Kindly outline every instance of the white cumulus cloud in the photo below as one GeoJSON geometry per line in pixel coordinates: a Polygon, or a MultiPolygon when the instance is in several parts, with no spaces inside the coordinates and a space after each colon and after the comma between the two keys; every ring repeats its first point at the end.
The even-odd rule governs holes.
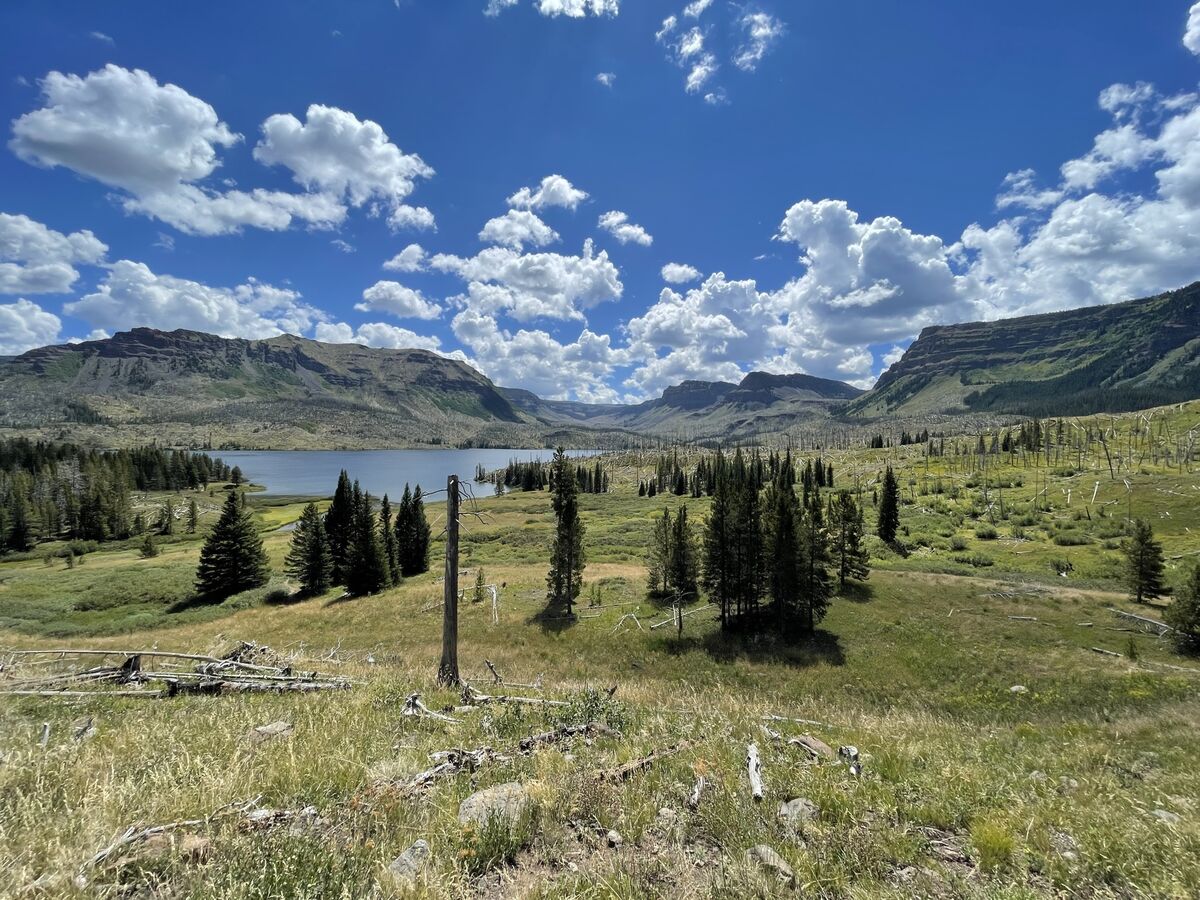
{"type": "Polygon", "coordinates": [[[427,256],[426,252],[422,246],[414,243],[409,245],[383,264],[383,268],[390,271],[409,272],[417,272],[424,269],[427,256]]]}
{"type": "Polygon", "coordinates": [[[577,188],[561,175],[553,174],[545,177],[537,188],[523,187],[507,199],[507,204],[513,208],[540,210],[552,207],[561,207],[573,211],[589,196],[587,192],[577,188]]]}
{"type": "Polygon", "coordinates": [[[610,233],[622,244],[634,243],[643,246],[650,246],[653,242],[653,238],[642,226],[629,222],[627,213],[619,211],[610,211],[601,215],[598,222],[599,227],[610,233]]]}
{"type": "Polygon", "coordinates": [[[363,312],[372,311],[387,312],[399,318],[413,318],[430,320],[439,318],[442,310],[437,304],[430,301],[419,291],[392,281],[381,280],[365,290],[362,295],[363,302],[356,304],[355,309],[363,312]]]}
{"type": "Polygon", "coordinates": [[[494,218],[488,221],[478,235],[479,239],[486,243],[504,245],[518,250],[526,246],[542,247],[558,241],[560,236],[534,213],[526,209],[510,209],[505,215],[494,218]]]}
{"type": "Polygon", "coordinates": [[[343,344],[353,343],[375,348],[400,349],[421,349],[441,353],[441,341],[435,336],[420,335],[410,330],[385,323],[365,323],[355,328],[344,322],[338,323],[321,323],[316,326],[315,339],[326,343],[343,344]]]}
{"type": "Polygon", "coordinates": [[[13,303],[0,305],[0,355],[17,355],[34,348],[51,344],[57,340],[61,330],[61,321],[58,316],[45,310],[29,300],[22,298],[13,303]]]}
{"type": "Polygon", "coordinates": [[[1193,4],[1190,8],[1183,42],[1185,47],[1194,54],[1200,55],[1200,2],[1193,4]]]}
{"type": "Polygon", "coordinates": [[[668,284],[683,284],[700,279],[702,272],[691,265],[671,262],[663,266],[661,270],[661,276],[668,284]]]}
{"type": "Polygon", "coordinates": [[[0,213],[0,294],[64,293],[70,291],[79,276],[75,264],[99,265],[109,249],[89,229],[64,235],[24,215],[0,213]]]}

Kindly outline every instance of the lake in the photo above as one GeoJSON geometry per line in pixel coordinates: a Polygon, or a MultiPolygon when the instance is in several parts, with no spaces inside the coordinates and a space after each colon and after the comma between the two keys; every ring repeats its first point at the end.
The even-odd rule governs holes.
{"type": "MultiPolygon", "coordinates": [[[[465,482],[473,482],[477,464],[488,470],[501,468],[511,460],[550,460],[553,450],[508,449],[429,450],[326,451],[209,451],[231,466],[239,466],[245,478],[252,483],[266,486],[265,495],[328,497],[333,494],[341,470],[345,469],[352,480],[357,479],[365,490],[377,498],[387,493],[393,501],[398,501],[406,483],[414,487],[419,484],[426,493],[445,489],[447,476],[455,473],[465,482]]],[[[572,451],[568,453],[573,459],[594,455],[597,451],[572,451]]]]}

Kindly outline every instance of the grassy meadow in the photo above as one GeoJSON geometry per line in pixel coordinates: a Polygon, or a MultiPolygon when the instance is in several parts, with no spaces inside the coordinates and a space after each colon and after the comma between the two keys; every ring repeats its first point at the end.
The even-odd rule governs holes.
{"type": "MultiPolygon", "coordinates": [[[[813,641],[721,634],[709,610],[687,617],[681,637],[644,595],[646,549],[654,516],[681,503],[701,522],[707,499],[636,496],[653,455],[614,459],[615,491],[581,497],[589,561],[578,621],[540,619],[552,518],[544,492],[480,497],[481,521],[464,521],[459,653],[463,676],[482,691],[561,700],[564,706],[491,704],[441,720],[401,716],[406,696],[417,691],[430,709],[454,709],[460,697],[434,684],[441,634],[439,543],[432,572],[374,597],[290,599],[285,579],[212,608],[190,602],[199,539],[179,534],[148,560],[134,546],[98,550],[71,567],[39,556],[0,563],[0,643],[7,648],[85,647],[220,652],[242,639],[266,644],[303,667],[351,677],[353,689],[326,693],[164,699],[0,697],[0,896],[238,898],[327,897],[1194,897],[1200,895],[1200,769],[1195,759],[1200,664],[1153,635],[1128,630],[1110,607],[1160,617],[1162,608],[1131,605],[1119,582],[1124,521],[1129,512],[1152,521],[1175,582],[1200,551],[1200,473],[1195,462],[1146,452],[1112,475],[1102,453],[1044,462],[988,459],[988,481],[955,456],[926,459],[919,445],[826,453],[839,485],[859,490],[872,523],[871,490],[889,462],[900,475],[903,553],[872,540],[872,577],[839,595],[813,641]],[[215,818],[90,867],[85,862],[129,828],[190,820],[255,797],[263,808],[317,811],[300,825],[251,828],[236,818],[215,818]],[[458,803],[476,790],[508,782],[525,784],[531,803],[513,827],[474,830],[458,824],[458,803]],[[431,766],[431,752],[491,747],[504,756],[407,793],[398,782],[431,766]],[[552,727],[593,721],[614,731],[521,753],[519,740],[552,727]],[[861,776],[836,760],[816,762],[786,740],[804,734],[861,751],[861,776]],[[415,884],[395,880],[386,866],[419,837],[431,845],[429,863],[415,884]],[[618,784],[598,780],[597,773],[685,741],[687,746],[618,784]],[[479,567],[501,589],[500,624],[492,624],[490,603],[472,603],[470,586],[479,567]],[[793,886],[744,856],[760,843],[773,847],[795,873],[793,886]],[[753,801],[744,760],[751,741],[762,754],[765,799],[753,801]],[[778,820],[779,805],[802,796],[818,811],[798,828],[778,820]],[[258,745],[246,740],[252,728],[280,720],[295,726],[290,736],[258,745]],[[76,741],[74,723],[90,715],[96,734],[76,741]],[[495,686],[486,659],[509,681],[541,688],[495,686]],[[686,802],[699,775],[707,785],[695,809],[686,802]]],[[[1126,429],[1162,429],[1163,448],[1200,423],[1200,403],[1116,420],[1109,452],[1126,429]]],[[[250,497],[277,572],[301,503],[250,497]]],[[[5,672],[27,665],[1,653],[5,672]]],[[[441,506],[428,511],[436,536],[441,506]]]]}

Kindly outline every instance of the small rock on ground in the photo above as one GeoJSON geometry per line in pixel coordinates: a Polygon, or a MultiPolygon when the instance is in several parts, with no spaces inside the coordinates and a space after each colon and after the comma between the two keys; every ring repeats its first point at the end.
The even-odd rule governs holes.
{"type": "Polygon", "coordinates": [[[489,819],[505,819],[511,824],[518,820],[529,803],[529,795],[527,789],[519,783],[512,782],[498,785],[476,792],[461,802],[458,811],[458,820],[463,824],[473,823],[484,827],[489,819]]]}
{"type": "Polygon", "coordinates": [[[775,872],[782,880],[794,885],[795,879],[795,873],[785,860],[771,847],[761,843],[747,850],[745,855],[748,862],[755,863],[764,868],[775,872]]]}
{"type": "Polygon", "coordinates": [[[389,864],[388,871],[396,880],[409,883],[416,881],[426,866],[430,852],[428,843],[423,838],[416,841],[399,856],[389,864]]]}
{"type": "Polygon", "coordinates": [[[609,848],[618,849],[623,843],[623,838],[620,833],[614,830],[609,830],[606,837],[609,848]]]}
{"type": "Polygon", "coordinates": [[[1175,825],[1181,822],[1182,818],[1177,814],[1161,808],[1157,808],[1150,814],[1163,823],[1169,825],[1175,825]]]}
{"type": "Polygon", "coordinates": [[[819,809],[816,804],[806,798],[800,797],[780,804],[777,816],[781,822],[791,827],[796,828],[809,821],[816,819],[819,815],[819,809]]]}
{"type": "Polygon", "coordinates": [[[290,737],[293,731],[293,725],[285,721],[278,721],[265,725],[256,727],[250,730],[247,735],[247,742],[256,745],[279,739],[290,737]]]}

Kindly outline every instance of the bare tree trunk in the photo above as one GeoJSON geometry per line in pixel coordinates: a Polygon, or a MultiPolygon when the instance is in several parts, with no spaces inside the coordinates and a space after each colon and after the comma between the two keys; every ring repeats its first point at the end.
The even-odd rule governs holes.
{"type": "Polygon", "coordinates": [[[446,537],[444,592],[443,646],[438,675],[439,684],[456,687],[460,682],[457,649],[459,542],[459,480],[457,475],[449,475],[447,486],[446,537]]]}

